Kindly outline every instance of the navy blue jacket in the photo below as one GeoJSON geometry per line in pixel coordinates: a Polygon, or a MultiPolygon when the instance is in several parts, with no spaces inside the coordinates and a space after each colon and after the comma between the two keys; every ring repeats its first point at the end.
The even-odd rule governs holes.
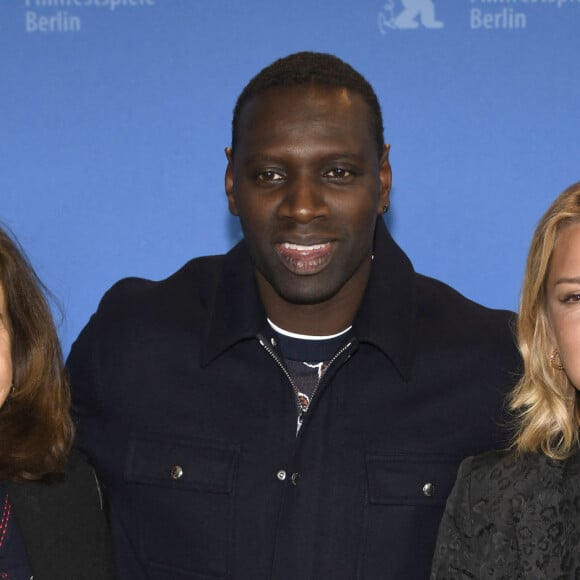
{"type": "Polygon", "coordinates": [[[226,255],[194,259],[168,279],[158,282],[136,279],[122,280],[105,295],[98,310],[73,346],[68,362],[78,427],[78,444],[95,466],[106,493],[119,577],[123,580],[298,580],[428,579],[438,525],[461,458],[506,443],[501,409],[505,390],[513,384],[519,365],[509,312],[484,309],[442,283],[417,274],[378,219],[371,279],[354,324],[354,341],[328,369],[297,438],[295,396],[280,366],[259,340],[268,345],[270,337],[247,249],[242,241],[226,255]]]}

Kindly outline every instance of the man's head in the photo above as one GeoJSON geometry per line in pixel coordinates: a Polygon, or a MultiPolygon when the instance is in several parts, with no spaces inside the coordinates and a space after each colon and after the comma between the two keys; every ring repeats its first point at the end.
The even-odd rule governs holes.
{"type": "Polygon", "coordinates": [[[378,155],[382,155],[384,147],[383,122],[381,110],[377,97],[372,87],[366,79],[351,66],[332,54],[305,51],[292,54],[277,60],[260,71],[246,86],[238,97],[234,110],[232,124],[232,148],[234,155],[238,138],[240,113],[246,103],[253,97],[271,88],[317,85],[339,88],[345,88],[352,92],[357,93],[364,99],[368,106],[370,129],[373,133],[376,144],[378,155]]]}
{"type": "MultiPolygon", "coordinates": [[[[350,324],[364,292],[370,271],[373,236],[377,218],[388,204],[391,177],[387,146],[378,150],[376,115],[378,104],[374,110],[368,103],[368,89],[363,96],[358,88],[369,84],[346,64],[334,67],[348,70],[347,82],[341,83],[342,76],[325,71],[319,61],[334,63],[337,59],[322,54],[306,58],[326,81],[320,83],[317,77],[291,66],[293,82],[284,82],[284,75],[260,73],[257,78],[266,80],[251,83],[238,100],[234,142],[235,151],[227,149],[226,189],[231,213],[239,216],[247,245],[255,265],[259,290],[268,314],[279,326],[298,332],[318,334],[332,331],[334,325],[350,324]],[[304,314],[304,319],[315,321],[320,312],[328,312],[323,321],[316,321],[314,332],[308,323],[296,323],[298,313],[304,314]],[[350,87],[356,78],[356,90],[350,87]]],[[[264,70],[286,70],[283,65],[275,65],[264,70]]]]}

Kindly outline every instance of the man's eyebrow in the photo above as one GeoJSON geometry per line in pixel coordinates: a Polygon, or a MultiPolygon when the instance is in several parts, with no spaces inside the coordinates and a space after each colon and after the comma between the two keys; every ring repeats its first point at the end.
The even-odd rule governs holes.
{"type": "Polygon", "coordinates": [[[249,163],[262,162],[279,162],[281,156],[278,156],[266,153],[258,153],[250,155],[245,157],[244,161],[249,163]]]}

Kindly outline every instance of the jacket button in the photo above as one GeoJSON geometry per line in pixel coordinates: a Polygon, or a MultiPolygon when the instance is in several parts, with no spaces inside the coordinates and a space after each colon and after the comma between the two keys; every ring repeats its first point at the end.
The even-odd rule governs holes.
{"type": "Polygon", "coordinates": [[[296,472],[292,474],[291,479],[293,485],[296,487],[300,478],[300,474],[297,472],[296,472]]]}
{"type": "Polygon", "coordinates": [[[181,466],[177,465],[176,465],[171,468],[171,477],[176,480],[180,479],[183,475],[183,470],[181,466]]]}
{"type": "Polygon", "coordinates": [[[277,472],[277,476],[278,480],[283,481],[286,479],[287,474],[285,470],[280,470],[277,472]]]}
{"type": "Polygon", "coordinates": [[[422,490],[423,494],[428,497],[432,496],[434,492],[434,486],[432,483],[428,482],[423,485],[422,490]]]}

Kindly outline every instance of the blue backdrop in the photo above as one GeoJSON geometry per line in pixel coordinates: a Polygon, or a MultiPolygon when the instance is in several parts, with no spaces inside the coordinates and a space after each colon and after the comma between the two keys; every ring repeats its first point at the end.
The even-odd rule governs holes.
{"type": "Polygon", "coordinates": [[[60,328],[65,352],[95,308],[102,293],[118,278],[129,275],[164,278],[192,256],[226,251],[240,235],[235,221],[228,216],[223,184],[224,147],[229,144],[231,113],[237,95],[253,74],[276,58],[301,49],[333,52],[360,70],[374,85],[383,107],[387,140],[391,143],[394,184],[389,227],[421,272],[443,279],[473,299],[494,307],[516,308],[525,256],[533,227],[553,197],[580,177],[580,0],[296,0],[287,3],[274,0],[2,0],[0,12],[0,220],[15,232],[43,280],[62,304],[65,316],[60,328]]]}

